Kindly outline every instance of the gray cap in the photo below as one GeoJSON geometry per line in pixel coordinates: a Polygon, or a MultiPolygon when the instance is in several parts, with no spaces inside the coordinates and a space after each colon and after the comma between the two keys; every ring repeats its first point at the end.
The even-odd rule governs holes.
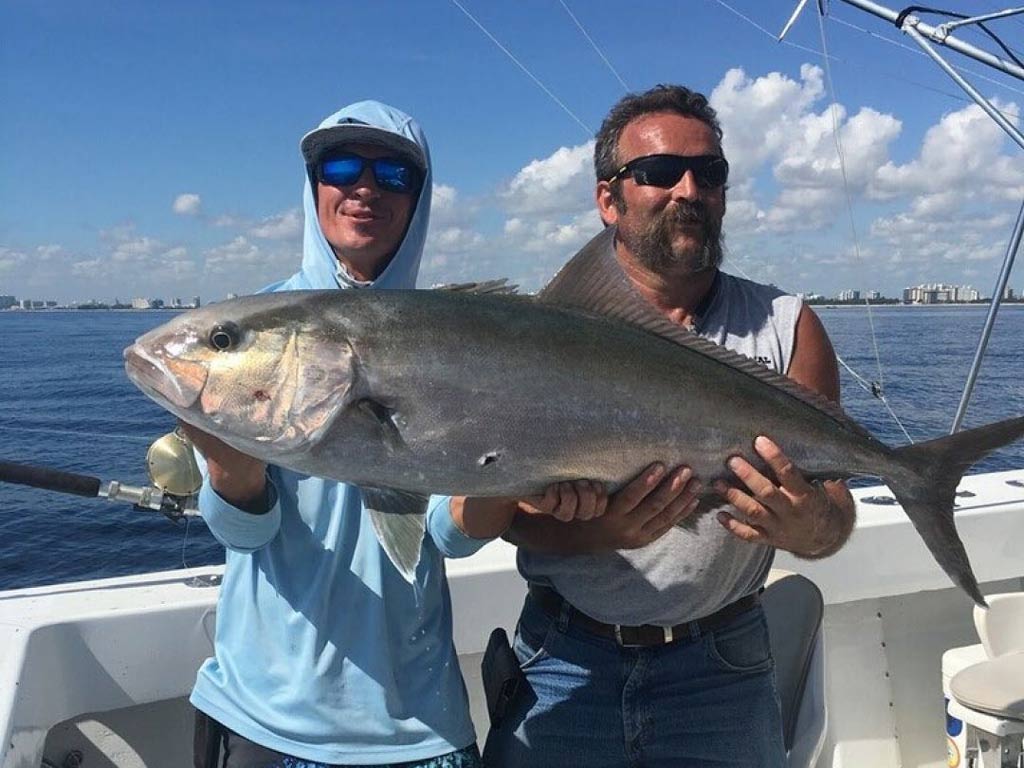
{"type": "Polygon", "coordinates": [[[344,118],[345,122],[315,129],[304,136],[300,146],[307,165],[315,165],[325,152],[340,145],[351,144],[365,144],[378,146],[394,151],[397,155],[414,160],[422,173],[427,171],[424,153],[418,144],[409,139],[385,129],[379,128],[351,118],[344,118]]]}

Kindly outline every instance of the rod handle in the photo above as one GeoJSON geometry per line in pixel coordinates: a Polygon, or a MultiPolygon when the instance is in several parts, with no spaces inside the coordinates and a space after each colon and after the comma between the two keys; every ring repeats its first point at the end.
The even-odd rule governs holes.
{"type": "Polygon", "coordinates": [[[0,482],[6,482],[88,497],[95,497],[99,495],[101,481],[97,478],[47,468],[0,461],[0,482]]]}

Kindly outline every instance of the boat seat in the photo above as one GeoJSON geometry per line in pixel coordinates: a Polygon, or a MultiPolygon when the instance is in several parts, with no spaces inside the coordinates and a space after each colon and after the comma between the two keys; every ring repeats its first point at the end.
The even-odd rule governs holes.
{"type": "Polygon", "coordinates": [[[989,658],[994,658],[1010,653],[1024,650],[1024,592],[994,594],[987,597],[988,609],[975,605],[973,616],[975,626],[982,644],[989,658]]]}
{"type": "Polygon", "coordinates": [[[823,598],[817,586],[803,575],[773,569],[762,597],[775,665],[777,686],[781,702],[785,745],[789,758],[789,768],[802,768],[814,765],[824,743],[826,719],[824,681],[824,653],[821,626],[824,610],[823,598]]]}
{"type": "Polygon", "coordinates": [[[965,707],[999,718],[1024,722],[1024,650],[985,661],[967,668],[954,676],[951,682],[951,691],[956,700],[965,707]]]}
{"type": "Polygon", "coordinates": [[[951,678],[949,686],[951,697],[948,713],[967,725],[966,746],[975,764],[981,768],[1015,766],[1024,758],[1024,592],[987,595],[988,608],[974,607],[974,622],[988,658],[961,670],[951,678]]]}

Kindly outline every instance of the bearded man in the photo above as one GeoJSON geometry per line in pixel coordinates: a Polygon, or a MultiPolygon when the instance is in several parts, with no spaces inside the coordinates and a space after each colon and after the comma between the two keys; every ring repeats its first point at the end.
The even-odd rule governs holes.
{"type": "MultiPolygon", "coordinates": [[[[652,518],[644,509],[659,500],[656,492],[637,503],[612,495],[602,516],[568,522],[520,513],[505,536],[519,546],[519,569],[530,585],[513,646],[526,678],[503,720],[491,729],[484,757],[487,766],[619,768],[625,766],[784,766],[785,760],[780,709],[766,623],[758,598],[778,548],[812,559],[836,552],[848,538],[854,523],[854,502],[843,483],[810,484],[771,440],[761,436],[754,447],[769,469],[762,472],[738,456],[728,462],[737,484],[714,483],[727,505],[716,514],[693,514],[692,503],[652,518]]],[[[596,137],[596,205],[607,228],[563,269],[593,277],[595,269],[629,300],[643,302],[701,336],[754,359],[833,401],[840,399],[836,356],[817,316],[795,296],[720,271],[728,171],[718,118],[704,96],[681,86],[661,86],[628,96],[613,107],[596,137]]],[[[575,484],[581,509],[596,504],[586,484],[575,484]]],[[[702,479],[682,476],[688,495],[697,492],[702,479]]],[[[658,484],[665,469],[655,468],[648,480],[658,484]]]]}

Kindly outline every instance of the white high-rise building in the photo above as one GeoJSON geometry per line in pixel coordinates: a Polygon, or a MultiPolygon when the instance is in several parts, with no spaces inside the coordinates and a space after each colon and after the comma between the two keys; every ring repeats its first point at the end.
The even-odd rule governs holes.
{"type": "Polygon", "coordinates": [[[970,286],[958,286],[943,284],[924,284],[904,289],[903,296],[904,302],[911,303],[931,304],[938,303],[963,303],[976,301],[981,298],[979,291],[970,286]]]}

